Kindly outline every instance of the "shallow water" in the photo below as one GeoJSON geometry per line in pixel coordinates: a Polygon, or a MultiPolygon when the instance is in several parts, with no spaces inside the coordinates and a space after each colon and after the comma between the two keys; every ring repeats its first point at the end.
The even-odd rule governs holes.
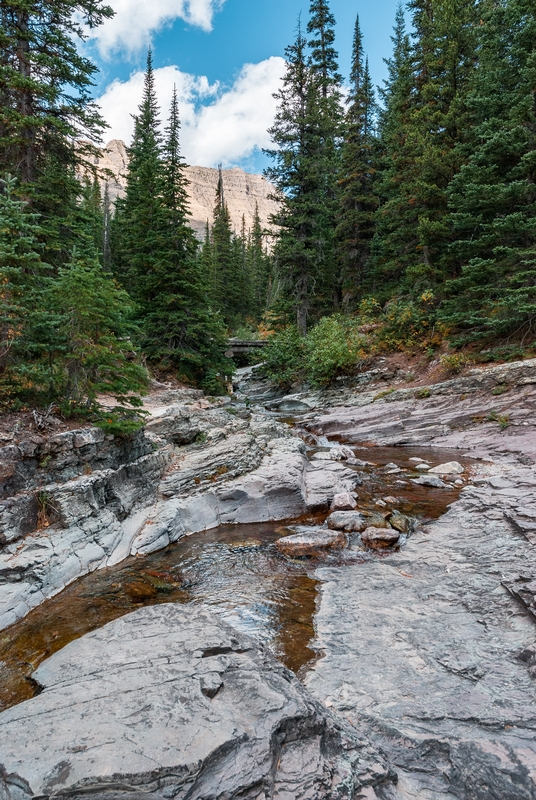
{"type": "MultiPolygon", "coordinates": [[[[81,578],[55,597],[34,610],[20,622],[0,633],[0,708],[5,708],[33,696],[37,690],[30,673],[45,659],[74,639],[144,605],[169,602],[206,604],[229,623],[267,645],[278,658],[296,673],[304,672],[317,655],[310,646],[314,635],[314,618],[319,584],[314,572],[320,563],[344,568],[345,564],[381,558],[383,554],[355,548],[327,555],[321,561],[312,559],[289,559],[279,553],[274,543],[284,533],[279,529],[284,523],[227,526],[185,538],[165,549],[147,556],[128,559],[115,567],[103,569],[81,578]]],[[[397,497],[396,509],[424,520],[438,518],[458,496],[460,488],[439,489],[417,486],[407,481],[406,473],[415,466],[408,460],[416,455],[434,464],[460,458],[451,451],[438,451],[425,448],[354,447],[358,459],[373,462],[374,466],[358,470],[364,484],[357,488],[359,507],[378,510],[376,500],[389,496],[397,497]],[[385,464],[397,463],[404,472],[386,476],[385,464]],[[404,487],[396,483],[401,479],[407,482],[404,487]]],[[[301,523],[322,524],[328,512],[300,518],[301,523]]]]}

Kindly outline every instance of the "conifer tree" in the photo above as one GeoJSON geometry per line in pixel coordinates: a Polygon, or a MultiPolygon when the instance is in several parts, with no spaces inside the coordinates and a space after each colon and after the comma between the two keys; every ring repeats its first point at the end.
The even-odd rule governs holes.
{"type": "Polygon", "coordinates": [[[216,307],[220,309],[226,324],[231,329],[239,327],[244,321],[244,280],[242,264],[242,254],[240,244],[233,235],[229,212],[225,199],[223,172],[220,164],[215,202],[211,241],[212,266],[213,270],[212,287],[212,294],[216,307]]]}
{"type": "Polygon", "coordinates": [[[358,294],[363,292],[363,282],[375,226],[375,213],[379,203],[375,183],[378,149],[378,144],[375,134],[375,99],[367,61],[364,57],[359,19],[357,17],[354,34],[352,68],[350,78],[351,85],[348,100],[349,106],[346,117],[345,136],[342,149],[340,178],[338,185],[338,222],[336,231],[341,269],[341,281],[343,304],[346,308],[358,294]]]}
{"type": "Polygon", "coordinates": [[[198,267],[197,258],[198,243],[188,223],[187,181],[180,149],[180,124],[177,94],[173,92],[169,120],[164,143],[158,129],[158,109],[155,97],[151,57],[149,53],[142,105],[136,123],[125,201],[121,204],[118,219],[126,231],[119,243],[127,241],[126,257],[130,260],[130,270],[126,273],[131,293],[137,301],[142,347],[150,361],[162,369],[174,369],[185,378],[202,383],[212,369],[225,366],[225,345],[221,321],[208,304],[208,288],[198,267]]]}
{"type": "Polygon", "coordinates": [[[117,201],[112,230],[115,250],[113,256],[115,273],[134,301],[142,301],[146,294],[146,279],[153,269],[161,243],[159,238],[163,223],[162,213],[163,174],[161,161],[162,151],[162,138],[159,128],[159,112],[154,83],[154,75],[151,50],[148,51],[142,100],[135,120],[133,139],[127,151],[129,159],[125,197],[117,201]]]}
{"type": "Polygon", "coordinates": [[[255,209],[252,228],[249,234],[247,251],[248,255],[248,269],[252,286],[253,299],[252,300],[253,314],[258,321],[271,304],[271,259],[266,251],[264,243],[264,235],[257,202],[255,209]]]}
{"type": "Polygon", "coordinates": [[[51,281],[52,269],[42,259],[43,246],[40,242],[42,232],[37,214],[30,211],[27,202],[19,200],[15,195],[17,180],[8,174],[0,184],[0,385],[4,403],[9,403],[32,388],[36,396],[49,391],[52,381],[48,363],[43,371],[40,360],[44,353],[43,345],[54,336],[57,319],[42,301],[51,281]]]}
{"type": "Polygon", "coordinates": [[[461,267],[461,275],[447,287],[448,298],[441,310],[441,316],[452,328],[463,331],[468,338],[517,336],[521,340],[534,339],[536,328],[536,159],[536,109],[534,97],[536,82],[536,20],[532,0],[509,0],[503,3],[487,3],[482,11],[482,23],[480,27],[479,68],[474,77],[469,98],[472,121],[471,134],[462,152],[469,157],[449,187],[451,213],[450,222],[456,234],[452,252],[461,267]]]}
{"type": "Polygon", "coordinates": [[[285,314],[292,308],[300,334],[305,335],[309,316],[324,300],[318,291],[318,286],[325,282],[325,238],[327,234],[326,215],[326,184],[323,132],[321,128],[318,87],[311,79],[306,52],[307,43],[299,27],[294,43],[286,49],[286,69],[281,88],[275,96],[279,102],[274,124],[269,132],[277,149],[266,151],[275,164],[264,172],[276,186],[281,205],[272,220],[278,227],[274,256],[283,292],[284,309],[279,309],[278,313],[285,314]]]}
{"type": "Polygon", "coordinates": [[[449,248],[451,237],[446,221],[448,185],[462,164],[458,145],[466,136],[468,124],[465,102],[467,87],[475,64],[475,2],[469,0],[412,0],[414,43],[409,48],[403,25],[402,10],[398,12],[394,39],[395,51],[389,66],[390,76],[384,94],[386,109],[381,121],[384,167],[380,188],[383,202],[378,214],[372,269],[374,291],[384,299],[394,292],[422,293],[437,290],[449,271],[449,248]]]}
{"type": "Polygon", "coordinates": [[[338,54],[335,48],[335,19],[330,9],[328,0],[311,0],[307,30],[310,37],[308,44],[310,52],[309,60],[310,78],[308,120],[317,137],[317,151],[315,157],[316,180],[320,182],[324,199],[319,220],[320,227],[319,248],[321,255],[321,264],[316,285],[316,292],[321,310],[330,311],[337,308],[340,300],[340,283],[334,234],[337,214],[337,189],[336,182],[340,167],[340,144],[343,113],[341,102],[341,76],[338,70],[338,54]]]}
{"type": "Polygon", "coordinates": [[[91,97],[92,79],[97,70],[91,61],[80,54],[76,41],[87,38],[84,27],[94,28],[113,15],[112,8],[97,0],[3,0],[0,6],[0,174],[9,172],[21,181],[23,194],[27,195],[36,182],[44,189],[43,172],[49,159],[64,164],[75,165],[82,152],[72,147],[73,140],[83,138],[95,141],[105,126],[91,97]]]}

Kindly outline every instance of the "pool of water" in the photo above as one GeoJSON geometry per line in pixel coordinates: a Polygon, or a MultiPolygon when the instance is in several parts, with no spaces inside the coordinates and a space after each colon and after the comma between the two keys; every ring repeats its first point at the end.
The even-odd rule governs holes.
{"type": "MultiPolygon", "coordinates": [[[[319,585],[315,572],[320,562],[314,559],[290,559],[279,553],[274,543],[284,532],[279,523],[226,526],[185,538],[161,551],[142,557],[131,558],[114,567],[103,569],[81,578],[12,627],[0,633],[0,710],[35,695],[36,689],[30,674],[45,659],[74,639],[144,605],[168,602],[205,604],[229,623],[267,645],[278,658],[297,674],[303,673],[317,656],[311,645],[314,635],[314,619],[319,585]]],[[[454,452],[415,448],[355,447],[356,457],[374,464],[358,470],[364,483],[357,489],[359,508],[378,510],[377,501],[384,497],[395,497],[398,509],[423,521],[439,517],[458,496],[460,488],[434,489],[415,485],[407,480],[407,472],[415,467],[411,457],[426,458],[432,465],[454,459],[454,452]],[[386,474],[387,463],[396,463],[403,471],[399,474],[386,474]]],[[[320,561],[343,569],[347,564],[383,557],[381,553],[352,548],[327,555],[320,561]]],[[[327,513],[306,516],[298,521],[303,524],[322,524],[327,513]]]]}

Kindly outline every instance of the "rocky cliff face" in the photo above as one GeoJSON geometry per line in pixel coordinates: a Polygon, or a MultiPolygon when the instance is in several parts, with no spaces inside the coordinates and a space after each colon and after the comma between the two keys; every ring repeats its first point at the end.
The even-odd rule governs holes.
{"type": "MultiPolygon", "coordinates": [[[[263,176],[248,173],[238,168],[223,170],[225,198],[235,230],[240,232],[244,216],[246,231],[252,227],[256,206],[258,206],[261,222],[264,227],[269,227],[271,215],[277,211],[278,203],[269,197],[276,190],[263,176]]],[[[207,220],[211,222],[218,178],[218,169],[204,167],[190,166],[185,170],[190,184],[189,189],[190,211],[190,223],[198,236],[203,237],[207,220]]],[[[104,149],[102,157],[98,162],[99,169],[108,171],[108,190],[112,200],[124,196],[125,178],[128,162],[125,144],[122,140],[111,140],[104,149]]]]}

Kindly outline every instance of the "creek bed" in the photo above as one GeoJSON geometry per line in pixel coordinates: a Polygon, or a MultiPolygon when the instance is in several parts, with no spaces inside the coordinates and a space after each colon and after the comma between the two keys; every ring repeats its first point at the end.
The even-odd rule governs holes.
{"type": "MultiPolygon", "coordinates": [[[[279,553],[274,542],[285,533],[278,529],[290,522],[225,526],[189,537],[148,556],[130,558],[115,567],[102,569],[81,578],[28,614],[24,619],[0,633],[0,711],[33,696],[37,690],[30,675],[41,662],[73,640],[141,606],[166,602],[205,604],[235,627],[267,645],[279,659],[297,674],[303,674],[318,655],[311,646],[314,635],[314,621],[319,585],[315,572],[319,564],[340,567],[383,557],[381,552],[353,548],[328,554],[321,559],[290,559],[279,553]]],[[[433,465],[457,459],[466,466],[466,479],[471,462],[450,451],[441,451],[428,448],[362,447],[353,445],[357,458],[374,464],[366,469],[358,468],[364,484],[357,489],[359,508],[379,510],[376,501],[387,496],[396,496],[397,509],[423,522],[438,518],[458,496],[461,486],[438,489],[407,483],[403,487],[396,483],[415,465],[408,459],[418,456],[433,465]],[[386,475],[385,464],[397,463],[403,470],[400,474],[386,475]]],[[[327,516],[326,512],[299,518],[299,524],[321,525],[327,516]]]]}

